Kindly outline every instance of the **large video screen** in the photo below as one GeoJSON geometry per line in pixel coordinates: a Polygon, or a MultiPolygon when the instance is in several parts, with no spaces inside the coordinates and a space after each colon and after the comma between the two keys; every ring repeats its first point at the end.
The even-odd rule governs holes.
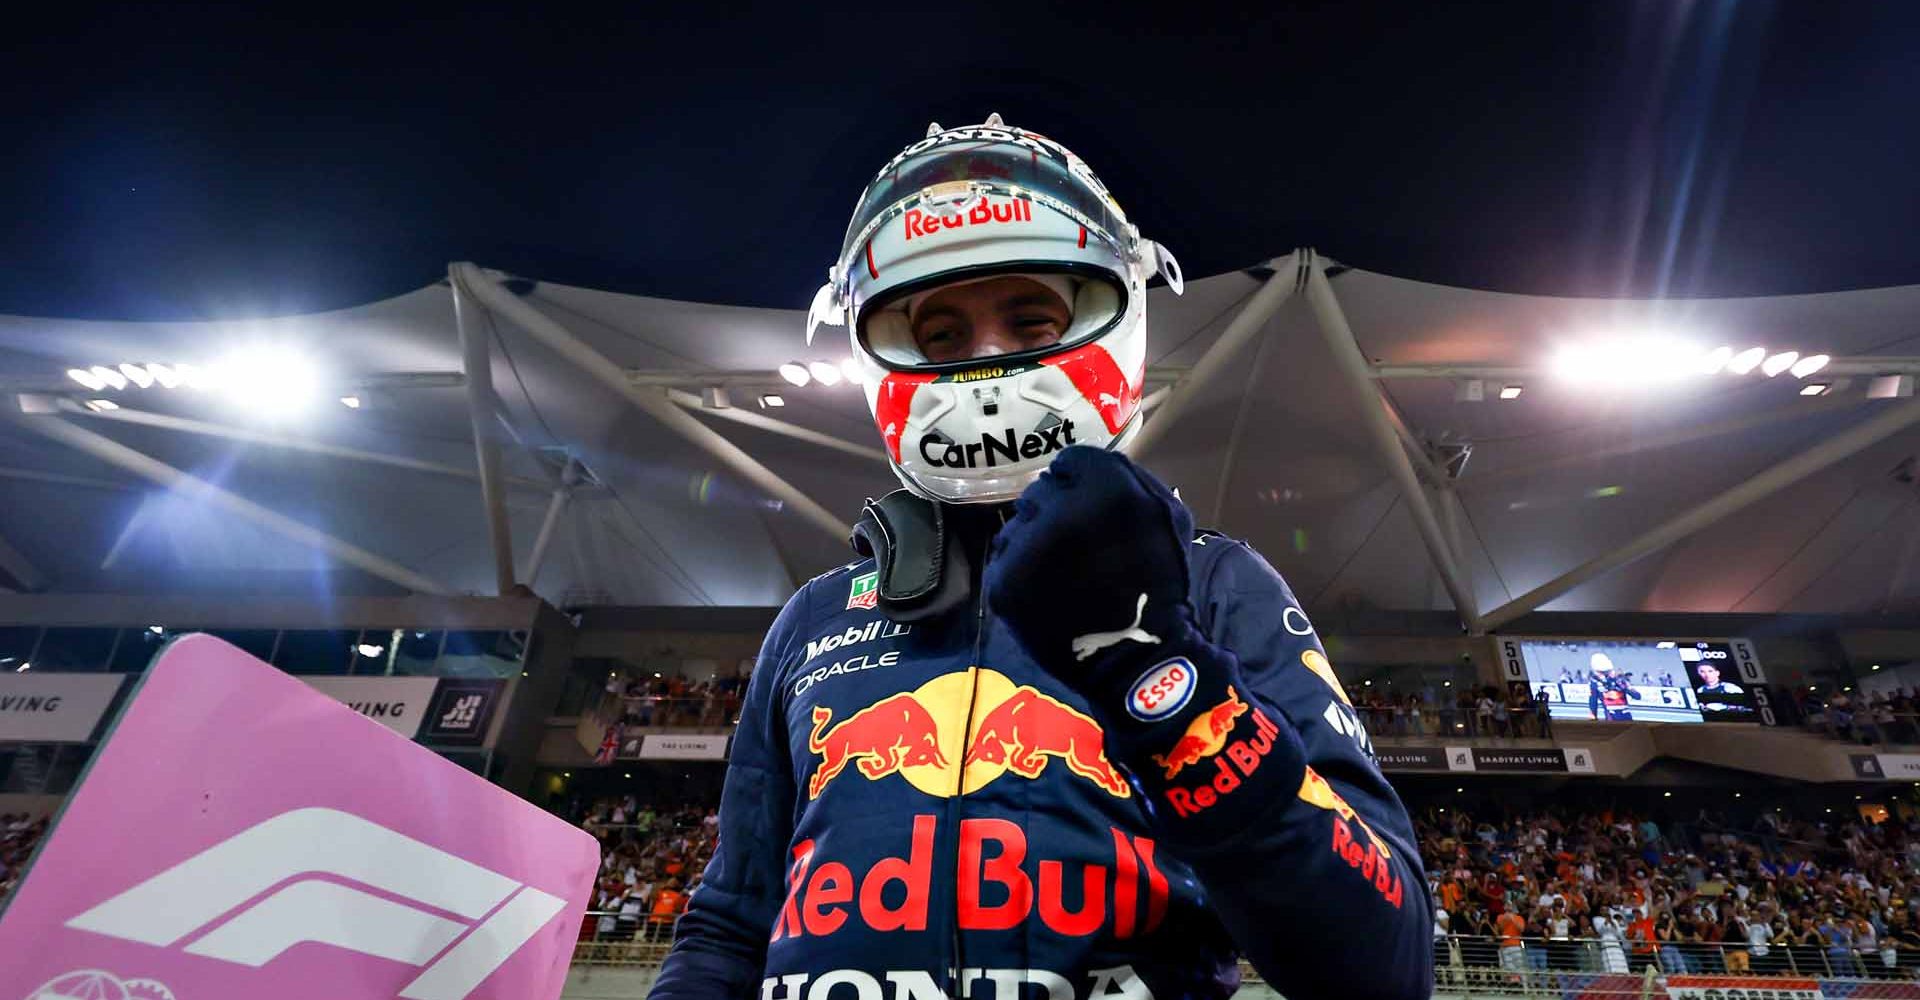
{"type": "Polygon", "coordinates": [[[1554,719],[1694,723],[1704,721],[1695,687],[1697,677],[1676,643],[1643,640],[1529,639],[1519,642],[1530,686],[1536,698],[1545,696],[1554,719]]]}

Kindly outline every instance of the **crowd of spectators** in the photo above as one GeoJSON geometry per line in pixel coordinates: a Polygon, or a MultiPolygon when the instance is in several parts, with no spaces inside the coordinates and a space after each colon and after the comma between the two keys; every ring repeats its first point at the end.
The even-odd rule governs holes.
{"type": "Polygon", "coordinates": [[[0,904],[9,898],[16,887],[32,854],[49,826],[49,821],[45,816],[35,820],[30,813],[0,814],[0,904]]]}
{"type": "Polygon", "coordinates": [[[1808,727],[1839,739],[1865,744],[1920,743],[1920,695],[1907,688],[1896,689],[1891,695],[1885,691],[1855,694],[1847,687],[1821,698],[1817,692],[1796,688],[1790,692],[1795,708],[1808,727]]]}
{"type": "Polygon", "coordinates": [[[1737,826],[1707,812],[1691,823],[1663,822],[1615,808],[1576,813],[1555,809],[1476,815],[1456,807],[1432,807],[1417,818],[1416,825],[1436,907],[1435,958],[1443,976],[1467,967],[1498,966],[1506,975],[1551,970],[1637,973],[1654,964],[1663,972],[1712,974],[1773,973],[1906,979],[1920,968],[1920,820],[1801,819],[1775,809],[1737,826]]]}
{"type": "Polygon", "coordinates": [[[1504,693],[1496,686],[1462,688],[1456,697],[1450,689],[1442,689],[1440,696],[1428,701],[1420,692],[1389,692],[1369,684],[1348,688],[1349,700],[1371,735],[1378,737],[1450,736],[1457,738],[1551,738],[1553,733],[1548,700],[1532,698],[1524,684],[1516,684],[1504,693]]]}
{"type": "Polygon", "coordinates": [[[716,726],[730,724],[738,715],[748,678],[743,672],[694,682],[680,676],[633,679],[615,671],[608,677],[601,716],[624,726],[716,726]]]}
{"type": "Polygon", "coordinates": [[[718,837],[718,815],[714,805],[680,804],[660,808],[630,795],[600,799],[587,808],[580,824],[601,843],[602,863],[584,935],[600,941],[665,941],[670,939],[673,922],[685,909],[688,897],[697,886],[718,837]]]}
{"type": "Polygon", "coordinates": [[[609,673],[598,715],[606,723],[596,763],[609,763],[618,758],[635,756],[639,750],[640,730],[653,726],[728,726],[738,719],[748,676],[743,672],[694,682],[680,676],[631,679],[618,672],[609,673]]]}

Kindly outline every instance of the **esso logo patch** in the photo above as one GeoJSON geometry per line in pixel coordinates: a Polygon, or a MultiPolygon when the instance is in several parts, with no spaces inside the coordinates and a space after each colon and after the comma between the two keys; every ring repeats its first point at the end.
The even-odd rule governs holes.
{"type": "Polygon", "coordinates": [[[1196,686],[1196,672],[1191,662],[1185,658],[1172,658],[1150,669],[1133,684],[1128,695],[1127,710],[1134,718],[1149,722],[1159,721],[1177,713],[1190,701],[1196,686]]]}

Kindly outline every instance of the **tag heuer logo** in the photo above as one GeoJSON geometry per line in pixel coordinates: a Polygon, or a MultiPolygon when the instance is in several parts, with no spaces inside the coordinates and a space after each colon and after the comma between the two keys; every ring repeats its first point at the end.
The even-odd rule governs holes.
{"type": "Polygon", "coordinates": [[[846,605],[846,609],[876,609],[878,596],[877,585],[877,572],[870,572],[865,574],[852,578],[849,597],[846,605]]]}

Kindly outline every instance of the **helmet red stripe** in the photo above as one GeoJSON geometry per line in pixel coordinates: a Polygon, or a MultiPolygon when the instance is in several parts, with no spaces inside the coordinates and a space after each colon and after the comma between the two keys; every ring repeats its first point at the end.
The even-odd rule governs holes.
{"type": "Polygon", "coordinates": [[[1040,363],[1057,368],[1066,375],[1082,396],[1097,409],[1111,434],[1117,434],[1128,422],[1138,405],[1144,372],[1130,384],[1107,349],[1095,342],[1067,352],[1042,359],[1040,363]]]}
{"type": "Polygon", "coordinates": [[[871,277],[875,279],[879,277],[874,261],[871,240],[869,240],[865,248],[865,254],[866,262],[870,272],[871,277]]]}
{"type": "Polygon", "coordinates": [[[900,444],[913,399],[920,386],[930,383],[938,377],[937,373],[913,373],[893,372],[884,377],[879,385],[873,409],[876,424],[882,434],[885,445],[894,462],[900,462],[900,444]]]}

